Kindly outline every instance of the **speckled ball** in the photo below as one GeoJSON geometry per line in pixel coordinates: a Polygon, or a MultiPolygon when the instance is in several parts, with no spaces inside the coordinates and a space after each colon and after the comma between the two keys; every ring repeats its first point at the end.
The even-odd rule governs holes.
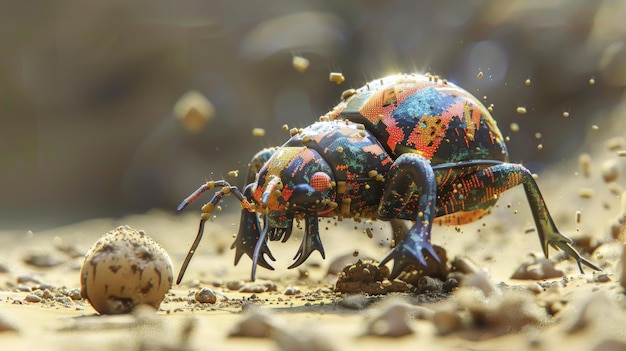
{"type": "Polygon", "coordinates": [[[170,257],[162,247],[142,231],[138,231],[126,226],[122,226],[105,234],[94,244],[86,255],[80,272],[81,280],[81,295],[90,302],[94,309],[102,314],[117,314],[128,313],[136,306],[140,304],[150,305],[157,309],[173,283],[173,269],[170,257]]]}

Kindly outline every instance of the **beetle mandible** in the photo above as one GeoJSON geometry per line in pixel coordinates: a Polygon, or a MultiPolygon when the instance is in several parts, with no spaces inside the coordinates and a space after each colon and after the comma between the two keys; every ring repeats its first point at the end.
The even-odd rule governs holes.
{"type": "Polygon", "coordinates": [[[301,130],[292,130],[292,137],[282,146],[261,151],[252,158],[243,192],[225,180],[209,181],[184,200],[178,207],[179,212],[209,189],[219,189],[203,208],[198,233],[176,279],[179,284],[187,266],[200,241],[209,215],[224,195],[234,194],[242,205],[240,227],[234,243],[236,265],[244,253],[253,260],[251,279],[255,279],[256,265],[273,270],[266,258],[274,260],[266,240],[285,242],[291,235],[294,220],[305,221],[305,231],[301,245],[290,268],[298,267],[316,250],[325,258],[318,227],[319,217],[387,220],[391,222],[396,245],[381,262],[381,266],[393,260],[393,267],[389,279],[394,279],[412,263],[427,264],[422,251],[427,250],[435,260],[439,260],[431,245],[431,230],[434,223],[458,225],[474,221],[487,214],[497,201],[498,195],[522,183],[532,213],[544,254],[548,258],[548,246],[561,250],[576,260],[582,273],[581,262],[594,270],[601,270],[573,248],[571,239],[559,232],[549,213],[539,189],[530,172],[522,165],[508,162],[508,154],[502,135],[490,113],[476,98],[456,85],[429,75],[410,74],[388,76],[371,82],[357,90],[345,92],[340,103],[317,122],[301,130]],[[409,229],[405,221],[415,221],[409,229]]]}

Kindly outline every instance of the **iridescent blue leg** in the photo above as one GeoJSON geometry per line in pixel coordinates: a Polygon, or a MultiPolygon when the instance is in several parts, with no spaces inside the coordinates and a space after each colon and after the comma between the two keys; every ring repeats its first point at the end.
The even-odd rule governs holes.
{"type": "Polygon", "coordinates": [[[393,259],[394,263],[389,279],[394,279],[410,265],[416,262],[427,265],[422,250],[427,250],[434,259],[440,261],[430,242],[430,235],[435,212],[437,188],[434,172],[428,160],[417,154],[406,153],[398,157],[388,172],[384,191],[378,211],[378,216],[382,219],[390,219],[395,218],[412,220],[416,221],[404,238],[397,242],[395,248],[380,262],[381,266],[393,259]],[[416,201],[418,206],[409,206],[416,201]]]}

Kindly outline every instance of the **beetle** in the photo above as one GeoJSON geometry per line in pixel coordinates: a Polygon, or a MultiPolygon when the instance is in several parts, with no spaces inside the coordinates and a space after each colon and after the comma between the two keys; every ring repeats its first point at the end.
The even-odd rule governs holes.
{"type": "Polygon", "coordinates": [[[509,163],[506,145],[496,122],[484,105],[468,92],[449,82],[430,75],[398,74],[375,80],[358,89],[344,92],[341,102],[317,122],[300,130],[292,130],[292,137],[282,146],[260,151],[251,160],[243,192],[224,180],[208,181],[186,198],[178,207],[179,212],[206,191],[216,189],[215,195],[203,207],[197,236],[181,268],[177,281],[179,283],[200,241],[209,215],[224,195],[233,194],[242,204],[240,227],[231,249],[235,248],[235,265],[245,253],[252,259],[251,280],[255,279],[256,265],[273,270],[266,258],[275,260],[267,244],[267,240],[284,242],[291,236],[294,220],[305,222],[303,240],[290,268],[298,267],[316,250],[325,258],[317,221],[322,217],[386,220],[391,222],[395,244],[389,254],[381,260],[380,265],[393,261],[389,279],[394,279],[411,264],[427,265],[423,250],[440,261],[431,244],[431,230],[434,224],[459,225],[474,221],[489,213],[501,193],[522,183],[532,213],[544,254],[548,258],[548,246],[562,250],[576,261],[582,274],[581,263],[595,270],[602,270],[574,250],[572,239],[559,232],[551,217],[538,187],[529,170],[519,164],[509,163]],[[404,224],[408,221],[414,222],[409,228],[404,224]]]}

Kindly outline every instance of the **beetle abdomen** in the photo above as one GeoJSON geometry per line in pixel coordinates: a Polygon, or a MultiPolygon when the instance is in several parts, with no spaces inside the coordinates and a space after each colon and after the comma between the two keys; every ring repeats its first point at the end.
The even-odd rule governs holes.
{"type": "Polygon", "coordinates": [[[330,117],[336,119],[344,118],[364,125],[381,143],[394,159],[405,152],[420,153],[434,164],[482,159],[506,161],[507,157],[506,147],[500,131],[488,111],[479,101],[466,91],[450,83],[420,75],[396,75],[374,81],[357,90],[355,94],[350,95],[330,113],[330,117]]]}

